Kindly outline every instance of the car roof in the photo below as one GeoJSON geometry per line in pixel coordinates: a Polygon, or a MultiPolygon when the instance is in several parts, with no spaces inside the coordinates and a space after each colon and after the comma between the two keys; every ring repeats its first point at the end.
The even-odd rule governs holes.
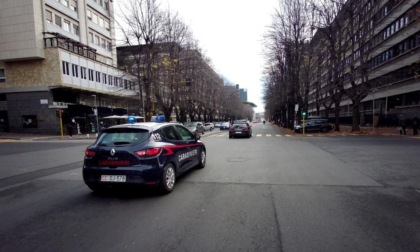
{"type": "Polygon", "coordinates": [[[107,129],[115,129],[130,128],[134,128],[147,130],[152,131],[156,130],[164,126],[169,125],[181,125],[177,123],[170,123],[172,122],[167,123],[149,122],[140,122],[138,123],[129,123],[117,125],[112,126],[107,129]]]}

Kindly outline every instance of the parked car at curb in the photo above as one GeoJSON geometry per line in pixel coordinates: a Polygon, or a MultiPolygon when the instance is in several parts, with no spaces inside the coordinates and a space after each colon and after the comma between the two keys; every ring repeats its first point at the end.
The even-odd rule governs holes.
{"type": "Polygon", "coordinates": [[[205,131],[212,131],[215,127],[213,123],[205,123],[204,126],[205,131]]]}
{"type": "Polygon", "coordinates": [[[295,127],[295,132],[299,133],[303,133],[303,125],[305,128],[305,133],[319,132],[326,133],[332,130],[333,128],[332,124],[330,123],[328,119],[316,118],[318,119],[312,119],[306,120],[304,124],[300,124],[296,126],[295,127]]]}
{"type": "Polygon", "coordinates": [[[204,128],[204,124],[201,122],[189,122],[184,124],[184,126],[188,129],[194,134],[204,134],[205,130],[204,128]]]}
{"type": "Polygon", "coordinates": [[[94,144],[88,147],[85,151],[83,166],[83,179],[86,185],[93,191],[101,191],[113,187],[120,187],[138,185],[155,186],[163,193],[170,193],[174,188],[177,176],[195,167],[200,168],[204,168],[206,163],[206,147],[199,139],[201,137],[191,133],[187,128],[182,125],[171,123],[162,123],[148,122],[146,123],[139,123],[116,125],[103,130],[94,144]]]}

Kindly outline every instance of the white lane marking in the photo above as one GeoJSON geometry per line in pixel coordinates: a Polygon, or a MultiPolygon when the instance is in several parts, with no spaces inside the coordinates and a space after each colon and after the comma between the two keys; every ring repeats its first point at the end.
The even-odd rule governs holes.
{"type": "Polygon", "coordinates": [[[257,134],[256,137],[261,137],[263,135],[261,134],[257,134]]]}
{"type": "Polygon", "coordinates": [[[271,137],[271,134],[266,134],[266,137],[271,137]]]}
{"type": "Polygon", "coordinates": [[[274,135],[277,137],[281,137],[281,135],[279,134],[274,135]]]}

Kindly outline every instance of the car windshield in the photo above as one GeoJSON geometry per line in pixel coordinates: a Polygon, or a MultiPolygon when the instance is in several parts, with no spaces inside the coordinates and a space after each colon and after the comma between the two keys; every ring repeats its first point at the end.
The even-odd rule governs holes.
{"type": "Polygon", "coordinates": [[[140,143],[149,138],[150,134],[149,131],[142,129],[110,129],[103,132],[98,140],[97,144],[101,146],[113,146],[131,144],[136,144],[140,143]]]}

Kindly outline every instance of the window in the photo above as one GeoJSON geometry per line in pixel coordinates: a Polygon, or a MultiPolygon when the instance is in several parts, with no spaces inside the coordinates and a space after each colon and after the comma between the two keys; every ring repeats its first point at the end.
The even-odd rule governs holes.
{"type": "Polygon", "coordinates": [[[99,17],[98,21],[99,20],[98,24],[102,27],[104,27],[104,19],[102,17],[99,17]]]}
{"type": "Polygon", "coordinates": [[[112,51],[112,43],[108,41],[107,43],[107,47],[108,51],[112,51]]]}
{"type": "Polygon", "coordinates": [[[95,45],[99,45],[100,41],[99,43],[99,36],[95,35],[94,38],[94,43],[95,45]]]}
{"type": "Polygon", "coordinates": [[[109,4],[108,0],[104,0],[104,7],[108,12],[109,10],[109,4]]]}
{"type": "Polygon", "coordinates": [[[91,69],[88,70],[89,76],[89,80],[92,81],[94,80],[94,71],[91,69]]]}
{"type": "Polygon", "coordinates": [[[22,124],[23,128],[37,128],[37,116],[35,115],[22,115],[22,124]]]}
{"type": "Polygon", "coordinates": [[[92,13],[92,21],[97,24],[98,24],[98,15],[94,13],[92,13]]]}
{"type": "Polygon", "coordinates": [[[5,70],[4,69],[0,69],[0,82],[5,82],[6,81],[5,70]]]}
{"type": "Polygon", "coordinates": [[[100,72],[96,71],[96,82],[100,83],[100,72]]]}
{"type": "Polygon", "coordinates": [[[94,36],[92,32],[89,32],[89,42],[94,43],[94,36]]]}
{"type": "Polygon", "coordinates": [[[63,74],[68,75],[70,75],[69,68],[69,62],[63,61],[62,62],[63,74]]]}
{"type": "Polygon", "coordinates": [[[87,16],[89,20],[92,20],[92,14],[91,10],[88,9],[87,12],[87,16]]]}
{"type": "Polygon", "coordinates": [[[81,78],[83,79],[87,79],[86,70],[86,68],[85,67],[81,67],[81,78]]]}
{"type": "Polygon", "coordinates": [[[102,79],[104,84],[107,84],[107,76],[104,72],[102,75],[102,79]]]}
{"type": "Polygon", "coordinates": [[[78,77],[78,65],[72,64],[72,71],[73,77],[78,77]]]}
{"type": "Polygon", "coordinates": [[[55,24],[60,27],[62,26],[61,17],[57,15],[55,15],[55,24]]]}
{"type": "Polygon", "coordinates": [[[108,30],[110,30],[109,21],[105,20],[104,21],[104,27],[108,30]]]}
{"type": "Polygon", "coordinates": [[[52,12],[47,10],[46,11],[46,19],[48,23],[52,23],[52,12]]]}
{"type": "Polygon", "coordinates": [[[181,136],[182,140],[192,140],[194,139],[194,135],[192,135],[192,133],[188,130],[187,130],[184,128],[180,126],[176,125],[175,127],[176,127],[178,132],[181,136]]]}
{"type": "Polygon", "coordinates": [[[102,48],[106,48],[106,46],[105,39],[101,38],[101,46],[102,48]]]}
{"type": "Polygon", "coordinates": [[[69,7],[69,0],[62,0],[62,4],[66,6],[67,7],[69,7]]]}
{"type": "Polygon", "coordinates": [[[70,22],[68,20],[64,20],[63,27],[64,30],[70,32],[70,22]]]}
{"type": "Polygon", "coordinates": [[[70,6],[70,10],[71,8],[72,10],[77,12],[77,0],[71,0],[70,6]]]}
{"type": "Polygon", "coordinates": [[[108,78],[108,84],[111,85],[113,84],[113,76],[109,75],[108,78]]]}
{"type": "Polygon", "coordinates": [[[79,35],[79,26],[77,24],[73,24],[72,27],[72,33],[76,35],[79,35]]]}

